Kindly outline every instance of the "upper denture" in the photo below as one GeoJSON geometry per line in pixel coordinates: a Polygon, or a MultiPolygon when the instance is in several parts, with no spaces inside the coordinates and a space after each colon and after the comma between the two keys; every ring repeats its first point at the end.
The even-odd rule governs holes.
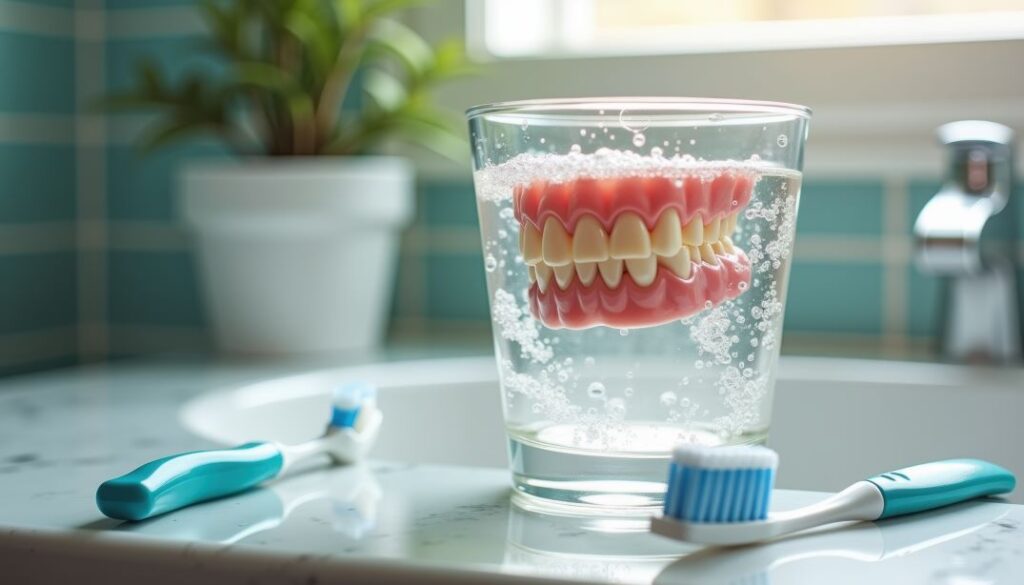
{"type": "Polygon", "coordinates": [[[649,230],[653,230],[655,224],[667,209],[674,209],[684,225],[699,215],[705,223],[722,218],[745,206],[749,201],[757,175],[749,170],[736,169],[707,173],[697,173],[672,177],[626,177],[593,179],[587,178],[564,182],[538,180],[516,188],[513,195],[516,218],[522,223],[528,223],[539,229],[551,218],[558,220],[569,234],[573,234],[580,219],[588,216],[597,220],[607,231],[611,231],[620,215],[631,212],[640,217],[649,230]]]}
{"type": "Polygon", "coordinates": [[[514,214],[520,223],[520,250],[529,272],[531,311],[548,327],[580,328],[603,324],[619,327],[643,327],[671,321],[738,296],[746,288],[750,275],[748,257],[731,242],[739,214],[749,201],[759,173],[751,169],[714,168],[669,176],[578,177],[560,181],[533,179],[513,189],[514,214]]]}

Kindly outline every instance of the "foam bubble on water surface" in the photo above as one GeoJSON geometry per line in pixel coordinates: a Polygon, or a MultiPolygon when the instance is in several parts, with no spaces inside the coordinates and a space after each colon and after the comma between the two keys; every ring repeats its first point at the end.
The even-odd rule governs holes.
{"type": "Polygon", "coordinates": [[[498,201],[510,199],[514,188],[538,180],[559,183],[582,178],[645,177],[662,177],[674,179],[696,175],[709,181],[725,170],[745,174],[755,178],[763,172],[787,173],[769,163],[757,159],[708,161],[696,159],[690,155],[642,155],[632,151],[601,148],[592,153],[582,153],[577,144],[566,154],[538,153],[522,153],[501,164],[488,166],[474,173],[477,197],[483,200],[498,201]]]}

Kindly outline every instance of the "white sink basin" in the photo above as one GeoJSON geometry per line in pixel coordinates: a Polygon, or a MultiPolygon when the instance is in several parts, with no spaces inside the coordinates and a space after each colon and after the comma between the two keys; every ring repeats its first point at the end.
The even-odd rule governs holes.
{"type": "MultiPolygon", "coordinates": [[[[976,457],[989,459],[1024,475],[1024,427],[1019,419],[1024,410],[1024,369],[984,369],[932,364],[816,358],[784,358],[780,368],[769,444],[781,453],[779,488],[835,491],[858,479],[914,463],[953,457],[976,457]]],[[[329,412],[329,392],[339,381],[360,379],[372,381],[380,390],[379,404],[387,417],[373,457],[410,462],[502,467],[506,465],[505,444],[494,360],[490,357],[401,362],[327,370],[276,379],[210,393],[188,402],[182,410],[182,421],[189,430],[209,439],[229,445],[262,438],[294,443],[316,436],[323,428],[329,412]]],[[[1009,501],[1024,503],[1020,489],[1009,501]]]]}

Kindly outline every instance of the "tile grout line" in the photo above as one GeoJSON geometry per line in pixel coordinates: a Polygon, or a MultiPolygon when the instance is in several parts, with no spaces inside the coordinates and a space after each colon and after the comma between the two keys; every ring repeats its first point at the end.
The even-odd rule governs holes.
{"type": "Polygon", "coordinates": [[[102,0],[75,0],[74,6],[76,122],[75,126],[77,234],[77,301],[78,309],[77,346],[80,361],[92,361],[104,359],[108,355],[107,307],[106,206],[105,196],[106,182],[106,119],[104,115],[95,113],[88,106],[89,101],[105,90],[105,17],[102,0]]]}
{"type": "Polygon", "coordinates": [[[893,253],[882,255],[883,275],[883,305],[882,342],[884,346],[900,355],[904,355],[909,347],[907,332],[908,309],[907,292],[907,270],[910,245],[906,231],[908,219],[909,193],[906,179],[901,177],[890,177],[885,180],[883,190],[884,201],[883,210],[883,253],[888,249],[893,253]]]}

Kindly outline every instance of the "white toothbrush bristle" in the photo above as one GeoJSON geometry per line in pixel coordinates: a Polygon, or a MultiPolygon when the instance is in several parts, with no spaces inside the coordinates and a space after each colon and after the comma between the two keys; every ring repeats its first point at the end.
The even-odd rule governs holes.
{"type": "Polygon", "coordinates": [[[756,521],[766,519],[779,456],[769,448],[759,446],[705,447],[685,444],[674,449],[664,507],[664,516],[683,521],[711,523],[756,521]]]}

